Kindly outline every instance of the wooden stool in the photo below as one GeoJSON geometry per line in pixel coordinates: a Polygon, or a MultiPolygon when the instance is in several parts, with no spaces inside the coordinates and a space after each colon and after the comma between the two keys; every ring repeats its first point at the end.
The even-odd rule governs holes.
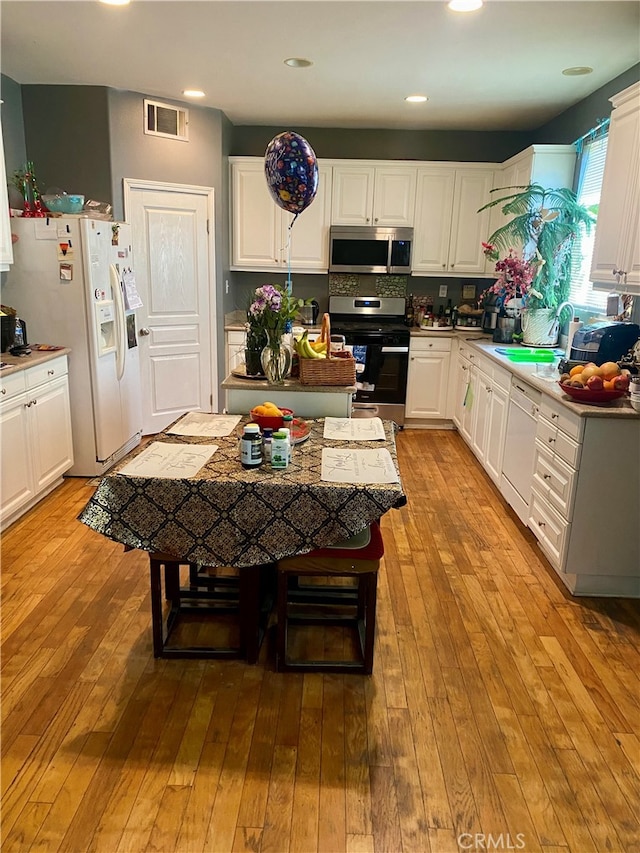
{"type": "Polygon", "coordinates": [[[276,667],[278,671],[304,671],[371,674],[373,666],[378,569],[384,550],[379,524],[376,522],[355,537],[327,548],[318,549],[306,554],[284,559],[278,562],[278,610],[276,667]],[[294,659],[290,653],[288,633],[289,624],[346,625],[355,630],[358,653],[355,658],[343,660],[294,659]],[[300,585],[298,578],[316,576],[336,578],[356,578],[357,584],[349,586],[334,584],[314,584],[300,585]]]}
{"type": "Polygon", "coordinates": [[[255,566],[238,569],[235,575],[223,574],[216,570],[179,560],[171,555],[157,552],[149,554],[151,591],[153,649],[155,658],[219,658],[246,659],[248,663],[256,663],[273,601],[274,566],[255,566]],[[176,633],[181,623],[186,623],[184,617],[219,617],[234,613],[237,617],[236,636],[223,645],[217,643],[198,643],[176,644],[176,633]],[[163,617],[162,590],[162,570],[164,566],[164,595],[171,605],[165,621],[163,617]],[[180,586],[180,568],[183,564],[189,567],[189,586],[180,586]]]}

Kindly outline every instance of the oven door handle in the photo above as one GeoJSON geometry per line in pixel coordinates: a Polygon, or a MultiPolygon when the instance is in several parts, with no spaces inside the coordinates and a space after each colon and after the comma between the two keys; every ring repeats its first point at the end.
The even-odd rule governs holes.
{"type": "Polygon", "coordinates": [[[409,346],[382,346],[381,351],[383,353],[407,353],[408,355],[409,350],[409,346]]]}

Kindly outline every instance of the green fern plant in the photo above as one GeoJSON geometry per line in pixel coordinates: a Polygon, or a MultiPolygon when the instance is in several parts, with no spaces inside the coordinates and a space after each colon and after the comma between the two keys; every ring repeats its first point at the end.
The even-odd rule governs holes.
{"type": "Polygon", "coordinates": [[[537,183],[521,187],[506,187],[491,192],[503,192],[510,189],[517,191],[497,198],[480,208],[479,212],[500,205],[504,215],[512,217],[486,240],[499,252],[508,253],[512,247],[519,245],[523,247],[523,259],[537,264],[536,275],[526,296],[526,307],[555,309],[568,298],[570,286],[572,259],[579,254],[583,234],[589,234],[596,218],[589,209],[578,202],[576,195],[572,190],[564,188],[546,189],[537,183]]]}

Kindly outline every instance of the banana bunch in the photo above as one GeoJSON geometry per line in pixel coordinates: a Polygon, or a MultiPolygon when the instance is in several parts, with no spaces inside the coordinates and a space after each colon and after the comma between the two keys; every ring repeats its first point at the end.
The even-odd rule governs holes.
{"type": "Polygon", "coordinates": [[[308,332],[305,330],[303,334],[298,338],[294,338],[294,348],[300,358],[311,358],[315,359],[322,358],[326,358],[327,344],[323,341],[318,341],[312,342],[308,340],[308,332]]]}

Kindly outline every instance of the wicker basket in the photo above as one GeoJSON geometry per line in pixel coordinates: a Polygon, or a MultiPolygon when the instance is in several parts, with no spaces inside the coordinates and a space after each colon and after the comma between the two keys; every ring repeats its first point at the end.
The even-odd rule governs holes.
{"type": "Polygon", "coordinates": [[[353,356],[318,359],[304,358],[299,359],[300,371],[300,383],[306,385],[329,386],[348,386],[355,385],[356,363],[353,356]]]}

